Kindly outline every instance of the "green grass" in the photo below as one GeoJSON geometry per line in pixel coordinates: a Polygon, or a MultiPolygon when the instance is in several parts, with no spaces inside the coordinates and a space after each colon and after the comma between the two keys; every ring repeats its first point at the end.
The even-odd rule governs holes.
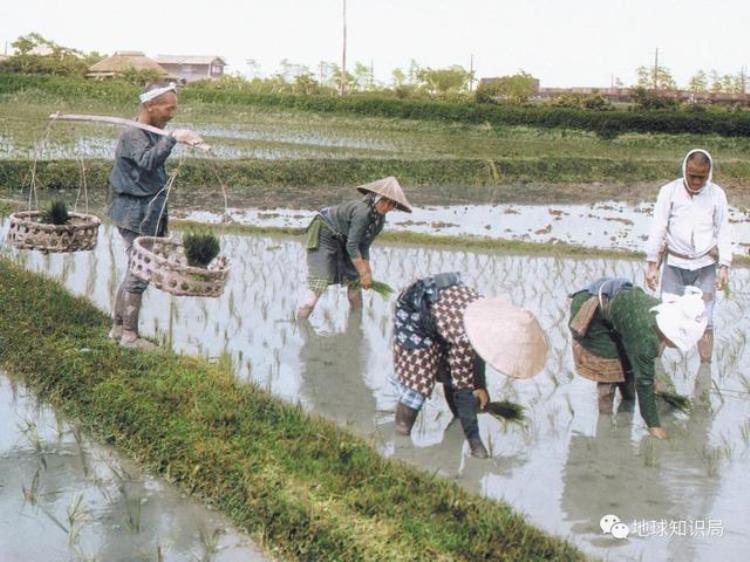
{"type": "Polygon", "coordinates": [[[204,360],[160,352],[151,354],[121,349],[107,339],[108,317],[85,299],[71,296],[57,283],[26,271],[0,258],[0,366],[98,438],[131,454],[151,469],[225,512],[232,520],[281,557],[298,560],[582,560],[583,555],[567,543],[535,529],[505,504],[476,497],[454,484],[381,457],[369,444],[327,421],[307,415],[300,407],[286,404],[256,386],[237,382],[231,373],[204,360]]]}
{"type": "Polygon", "coordinates": [[[7,216],[21,209],[21,203],[17,201],[4,199],[0,199],[0,218],[7,216]]]}

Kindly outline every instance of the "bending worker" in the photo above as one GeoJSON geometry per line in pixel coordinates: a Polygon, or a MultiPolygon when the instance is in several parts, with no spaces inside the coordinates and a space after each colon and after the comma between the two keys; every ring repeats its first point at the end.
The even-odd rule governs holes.
{"type": "Polygon", "coordinates": [[[531,313],[497,298],[482,298],[476,291],[461,283],[458,273],[444,273],[418,280],[402,291],[397,300],[394,318],[394,336],[393,345],[395,377],[392,381],[398,396],[395,418],[396,432],[405,435],[410,434],[420,409],[438,381],[444,382],[447,401],[460,421],[472,455],[481,458],[487,457],[488,453],[480,437],[477,414],[489,401],[485,383],[485,360],[498,371],[514,378],[529,378],[543,369],[546,359],[547,345],[538,323],[531,313]]]}
{"type": "Polygon", "coordinates": [[[696,344],[704,332],[707,320],[701,290],[694,287],[687,287],[683,296],[665,294],[663,303],[634,286],[626,279],[604,277],[572,295],[569,326],[573,336],[573,354],[578,374],[597,383],[600,413],[612,413],[615,392],[618,387],[623,400],[633,400],[637,393],[640,412],[649,429],[650,434],[658,438],[667,438],[667,433],[661,424],[657,410],[655,388],[655,361],[661,354],[665,346],[676,347],[685,352],[696,344]]]}
{"type": "MultiPolygon", "coordinates": [[[[163,136],[131,126],[123,131],[116,146],[114,166],[109,176],[110,194],[109,216],[117,227],[124,242],[129,262],[133,242],[139,235],[165,236],[167,231],[166,186],[167,180],[165,162],[177,142],[193,145],[202,143],[202,139],[192,131],[181,129],[173,131],[171,136],[163,136]]],[[[111,338],[120,340],[121,346],[150,349],[156,346],[138,336],[138,323],[143,293],[149,284],[129,272],[129,264],[128,269],[115,297],[111,338]]],[[[139,123],[162,128],[172,119],[177,107],[177,98],[174,84],[156,83],[148,85],[140,96],[140,108],[137,119],[139,123]]]]}
{"type": "Polygon", "coordinates": [[[713,349],[713,313],[716,291],[721,290],[726,286],[732,259],[732,244],[726,196],[722,188],[713,182],[713,161],[708,152],[701,149],[690,150],[682,164],[683,177],[664,185],[660,190],[655,207],[652,226],[646,248],[648,262],[646,280],[650,289],[656,290],[659,280],[659,264],[663,261],[661,284],[661,293],[682,294],[686,286],[696,286],[702,290],[706,304],[707,328],[698,344],[698,350],[702,362],[710,362],[713,349]]]}
{"type": "Polygon", "coordinates": [[[307,293],[304,301],[297,311],[297,318],[303,320],[309,317],[321,295],[329,285],[338,284],[346,285],[349,302],[354,309],[362,305],[361,288],[370,289],[372,282],[372,273],[369,258],[369,249],[374,239],[383,230],[386,214],[394,209],[411,212],[412,208],[397,180],[391,176],[357,187],[359,191],[365,194],[364,198],[321,209],[308,226],[307,249],[307,262],[308,266],[307,293]],[[354,281],[359,281],[359,285],[353,285],[354,281]]]}

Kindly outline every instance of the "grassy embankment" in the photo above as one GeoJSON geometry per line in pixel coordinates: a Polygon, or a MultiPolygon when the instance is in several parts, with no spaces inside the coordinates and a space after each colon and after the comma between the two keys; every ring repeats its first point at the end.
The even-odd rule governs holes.
{"type": "Polygon", "coordinates": [[[106,338],[108,318],[85,299],[71,296],[59,284],[0,260],[0,366],[32,388],[43,399],[82,424],[94,436],[131,454],[152,470],[216,506],[278,556],[301,560],[578,560],[584,557],[568,544],[534,528],[504,504],[473,496],[453,484],[380,456],[369,444],[327,421],[304,413],[300,407],[286,404],[256,386],[238,383],[230,372],[204,360],[160,352],[149,354],[120,349],[106,338]]]}

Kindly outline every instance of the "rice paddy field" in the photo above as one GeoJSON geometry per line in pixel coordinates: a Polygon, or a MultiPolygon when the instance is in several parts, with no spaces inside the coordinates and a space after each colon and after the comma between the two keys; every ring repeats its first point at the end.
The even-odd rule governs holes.
{"type": "MultiPolygon", "coordinates": [[[[214,148],[214,157],[229,178],[227,209],[217,183],[191,180],[190,170],[179,176],[170,203],[173,218],[213,224],[232,267],[226,290],[220,299],[174,298],[153,288],[146,292],[140,331],[175,353],[202,356],[230,371],[240,384],[253,385],[363,438],[383,457],[403,461],[433,478],[457,484],[471,494],[507,503],[531,524],[570,543],[591,558],[607,560],[741,561],[749,550],[746,474],[750,471],[750,351],[747,341],[750,295],[748,191],[750,139],[708,135],[623,134],[609,141],[587,132],[378,118],[193,102],[183,105],[171,126],[196,129],[214,148]],[[344,289],[329,289],[308,323],[293,320],[306,277],[304,240],[298,234],[318,207],[352,197],[352,187],[395,169],[403,171],[407,195],[419,207],[413,215],[389,214],[387,232],[371,251],[375,278],[399,289],[420,276],[459,270],[464,282],[486,295],[502,295],[537,315],[551,348],[546,369],[532,380],[514,381],[493,372],[488,377],[491,399],[517,401],[527,410],[524,424],[505,424],[487,415],[480,416],[481,435],[491,454],[489,461],[470,458],[459,423],[452,419],[439,385],[419,416],[411,437],[396,436],[393,425],[395,398],[388,379],[393,373],[390,345],[393,299],[366,293],[364,310],[350,313],[344,289]],[[654,441],[636,410],[618,403],[614,415],[598,415],[595,384],[574,374],[568,329],[568,295],[601,276],[624,276],[642,285],[644,264],[639,257],[658,186],[678,176],[681,157],[696,145],[710,150],[717,161],[717,181],[727,189],[739,260],[716,306],[716,347],[712,364],[701,367],[696,353],[665,352],[657,369],[694,402],[690,412],[660,411],[671,438],[654,441]],[[626,539],[602,532],[601,521],[611,514],[627,526],[626,539]],[[225,210],[233,224],[218,223],[225,210]]],[[[0,512],[5,530],[17,519],[17,532],[0,537],[0,559],[257,560],[312,557],[271,547],[263,553],[248,535],[116,450],[87,434],[12,378],[0,372],[0,409],[4,422],[0,435],[0,512]]],[[[28,175],[34,160],[49,165],[49,176],[86,165],[95,179],[88,186],[91,209],[103,216],[107,172],[119,130],[108,126],[57,122],[49,128],[48,116],[55,111],[133,117],[137,108],[26,89],[0,98],[0,183],[3,212],[28,199],[28,175]]],[[[126,262],[122,242],[112,225],[103,224],[95,251],[64,256],[17,251],[5,244],[7,217],[0,219],[0,255],[31,272],[60,281],[71,294],[83,296],[108,313],[126,262]]],[[[54,197],[82,203],[74,181],[39,191],[42,204],[54,197]]],[[[206,157],[178,147],[170,166],[182,159],[199,167],[206,157]]],[[[568,560],[579,556],[561,547],[568,560]]]]}
{"type": "MultiPolygon", "coordinates": [[[[344,292],[330,289],[307,325],[293,322],[293,314],[304,280],[304,249],[300,237],[226,235],[222,237],[223,251],[233,263],[228,287],[220,299],[174,298],[150,288],[141,321],[142,331],[178,351],[231,363],[238,380],[255,382],[285,400],[330,419],[370,440],[383,455],[406,461],[486,497],[505,500],[541,528],[568,539],[592,556],[614,560],[742,560],[748,547],[744,475],[750,468],[750,381],[745,373],[748,360],[746,312],[750,302],[750,279],[747,268],[733,270],[730,293],[720,296],[717,308],[717,346],[711,367],[700,367],[697,355],[666,351],[659,368],[674,381],[679,392],[693,397],[694,409],[688,414],[661,411],[670,439],[661,443],[650,438],[638,413],[621,408],[614,416],[597,415],[595,384],[574,375],[567,324],[567,295],[598,276],[615,274],[639,280],[643,263],[635,260],[514,255],[446,248],[379,245],[372,254],[376,278],[398,288],[419,275],[459,270],[465,282],[487,295],[503,295],[537,315],[551,345],[546,370],[532,380],[512,381],[495,373],[489,376],[491,397],[517,401],[526,408],[527,420],[523,425],[504,424],[487,416],[479,416],[482,436],[493,456],[488,462],[470,458],[459,425],[454,422],[438,388],[423,410],[411,438],[397,437],[393,430],[394,397],[387,379],[392,372],[390,346],[392,303],[376,295],[367,295],[362,313],[349,314],[344,292]],[[602,533],[599,520],[610,513],[619,517],[631,530],[625,541],[602,533]]],[[[122,241],[106,226],[96,252],[63,256],[20,252],[6,248],[2,252],[26,268],[61,280],[70,291],[86,296],[107,311],[124,266],[122,241]]]]}
{"type": "MultiPolygon", "coordinates": [[[[712,135],[623,134],[612,140],[602,140],[593,133],[583,131],[478,125],[276,110],[248,105],[217,105],[195,102],[181,106],[171,126],[194,128],[214,147],[215,154],[223,161],[275,161],[288,166],[316,163],[327,170],[308,187],[347,185],[352,176],[340,170],[357,161],[362,183],[372,178],[366,174],[379,173],[378,162],[417,168],[423,162],[442,162],[431,177],[428,170],[413,179],[421,185],[449,185],[459,192],[477,185],[508,186],[516,189],[492,190],[490,197],[509,202],[587,201],[612,198],[629,200],[650,199],[658,185],[677,176],[681,159],[689,148],[700,145],[712,152],[719,165],[718,181],[727,186],[734,204],[745,205],[748,197],[740,187],[750,175],[746,163],[750,142],[747,138],[730,138],[712,135]],[[483,163],[481,178],[464,174],[467,163],[483,163]],[[544,160],[556,161],[551,170],[544,160]]],[[[112,126],[63,122],[54,123],[44,144],[49,115],[55,112],[96,114],[133,118],[138,106],[114,106],[96,100],[57,98],[43,91],[25,90],[0,96],[0,161],[43,159],[50,160],[111,159],[118,132],[112,126]]],[[[488,202],[487,190],[466,194],[476,202],[488,202]]],[[[242,184],[230,185],[252,199],[252,193],[247,193],[247,179],[241,179],[242,184]]],[[[180,148],[176,151],[190,159],[204,157],[180,148]]],[[[0,187],[11,191],[23,187],[15,184],[0,187]]],[[[263,206],[263,201],[249,201],[248,205],[263,206]]]]}

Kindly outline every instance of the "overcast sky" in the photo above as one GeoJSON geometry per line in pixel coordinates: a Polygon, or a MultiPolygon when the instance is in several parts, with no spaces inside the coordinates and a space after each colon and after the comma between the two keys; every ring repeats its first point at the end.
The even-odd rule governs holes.
{"type": "MultiPolygon", "coordinates": [[[[549,0],[348,0],[348,68],[356,61],[373,62],[376,78],[388,82],[392,68],[407,67],[411,58],[421,66],[443,67],[458,63],[468,68],[472,53],[478,77],[508,74],[523,69],[541,79],[542,86],[608,86],[613,76],[621,78],[627,86],[635,80],[635,67],[653,64],[654,49],[659,47],[660,62],[672,71],[679,84],[684,85],[699,68],[733,74],[750,65],[748,31],[750,0],[716,0],[712,3],[687,0],[549,0]]],[[[340,62],[342,35],[342,0],[255,0],[196,2],[165,0],[96,1],[6,0],[0,1],[0,48],[23,34],[36,31],[58,43],[86,51],[142,50],[147,54],[219,54],[230,63],[230,71],[247,72],[246,59],[257,59],[264,74],[274,73],[282,59],[314,67],[322,60],[340,62]]]]}

